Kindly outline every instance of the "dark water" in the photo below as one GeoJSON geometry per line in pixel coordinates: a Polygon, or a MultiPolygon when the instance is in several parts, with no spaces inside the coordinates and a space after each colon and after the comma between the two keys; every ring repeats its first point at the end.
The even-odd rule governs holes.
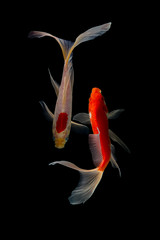
{"type": "Polygon", "coordinates": [[[18,56],[19,77],[17,84],[19,90],[17,94],[20,105],[18,111],[19,117],[17,121],[18,136],[16,146],[16,157],[11,170],[11,180],[8,200],[11,207],[9,215],[12,223],[16,215],[18,216],[17,227],[23,229],[23,236],[28,235],[32,232],[36,236],[47,235],[54,236],[54,231],[58,230],[60,235],[65,233],[72,235],[74,229],[83,235],[86,230],[90,232],[97,231],[104,236],[110,231],[115,235],[127,236],[127,228],[134,232],[132,221],[135,216],[141,218],[142,213],[136,210],[143,205],[139,196],[143,191],[143,180],[139,181],[140,172],[138,166],[139,156],[138,143],[139,125],[142,121],[137,118],[142,106],[139,101],[141,93],[140,78],[136,76],[140,65],[136,47],[138,41],[135,31],[135,12],[137,8],[130,5],[120,4],[113,6],[96,4],[89,7],[76,3],[72,11],[69,5],[55,6],[46,2],[42,4],[38,3],[34,5],[29,3],[21,9],[15,30],[20,54],[18,56]],[[40,39],[28,39],[27,35],[32,30],[46,31],[61,38],[73,41],[81,33],[90,28],[111,21],[112,23],[111,29],[104,35],[94,40],[79,45],[73,52],[73,62],[75,77],[73,95],[73,115],[88,111],[88,101],[92,87],[100,87],[109,111],[123,107],[125,111],[118,119],[109,121],[110,128],[127,144],[131,151],[131,155],[124,151],[119,145],[115,144],[117,160],[122,172],[122,178],[118,174],[118,170],[108,166],[104,173],[100,183],[92,197],[83,205],[73,206],[69,204],[68,198],[79,181],[79,173],[59,165],[53,166],[47,166],[51,162],[57,160],[68,160],[83,168],[89,169],[93,167],[91,155],[89,149],[87,136],[80,136],[71,132],[69,140],[64,149],[60,150],[54,148],[51,131],[51,123],[45,120],[39,103],[40,99],[44,101],[54,113],[56,96],[49,79],[48,66],[54,79],[60,84],[63,67],[63,57],[58,43],[48,37],[40,39]]]}

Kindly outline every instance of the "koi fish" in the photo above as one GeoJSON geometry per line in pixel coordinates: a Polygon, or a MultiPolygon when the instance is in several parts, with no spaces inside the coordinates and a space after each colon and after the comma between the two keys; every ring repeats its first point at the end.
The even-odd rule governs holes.
{"type": "Polygon", "coordinates": [[[69,200],[71,204],[78,204],[86,202],[93,194],[101,179],[104,171],[109,163],[110,161],[112,165],[118,169],[121,177],[120,169],[116,161],[114,151],[114,147],[111,143],[111,139],[119,143],[125,150],[129,151],[128,147],[126,146],[121,139],[109,129],[108,123],[108,119],[117,117],[123,110],[123,109],[116,110],[110,113],[108,111],[106,104],[99,88],[93,88],[91,94],[89,101],[89,114],[83,113],[78,113],[73,119],[85,123],[90,123],[92,127],[93,134],[89,134],[89,146],[91,151],[92,157],[93,162],[96,168],[90,170],[86,170],[78,167],[74,164],[70,162],[66,161],[56,161],[49,164],[51,165],[60,164],[75,170],[79,171],[80,175],[80,179],[78,185],[72,192],[69,200]]]}
{"type": "Polygon", "coordinates": [[[84,128],[81,124],[71,123],[72,107],[72,96],[74,80],[74,72],[72,62],[72,53],[75,47],[82,43],[93,39],[103,34],[110,29],[111,23],[107,23],[102,25],[91,28],[78,36],[74,43],[70,41],[64,40],[45,32],[33,31],[29,33],[29,37],[32,38],[36,37],[39,38],[46,36],[52,37],[58,42],[61,48],[63,54],[64,60],[64,64],[62,78],[60,86],[55,82],[50,74],[51,81],[54,88],[58,96],[55,108],[54,114],[53,115],[44,102],[40,102],[42,106],[49,118],[53,120],[52,129],[53,136],[55,143],[55,148],[63,148],[68,139],[72,125],[75,130],[82,130],[82,128],[87,129],[85,125],[84,128]]]}

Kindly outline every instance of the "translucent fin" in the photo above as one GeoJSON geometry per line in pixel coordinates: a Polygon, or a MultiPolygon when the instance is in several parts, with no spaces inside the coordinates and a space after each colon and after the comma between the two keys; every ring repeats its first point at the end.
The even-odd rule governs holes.
{"type": "Polygon", "coordinates": [[[91,124],[90,121],[89,114],[87,113],[80,113],[76,114],[73,118],[73,120],[75,120],[84,124],[91,124]]]}
{"type": "Polygon", "coordinates": [[[117,163],[115,156],[115,149],[114,145],[111,144],[111,159],[110,160],[112,167],[116,167],[118,169],[120,177],[121,177],[121,171],[117,163]]]}
{"type": "Polygon", "coordinates": [[[78,36],[75,41],[72,47],[71,47],[67,57],[66,61],[67,63],[70,57],[70,55],[75,47],[79,45],[80,43],[91,40],[97,37],[102,35],[107,31],[110,29],[111,23],[107,23],[105,24],[91,28],[78,36]]]}
{"type": "MultiPolygon", "coordinates": [[[[64,40],[60,38],[57,37],[45,32],[37,31],[31,31],[28,36],[30,38],[39,38],[47,36],[54,38],[59,44],[62,50],[63,55],[64,59],[66,59],[69,51],[71,47],[74,44],[70,41],[64,40]]],[[[71,54],[70,55],[71,57],[71,54]]]]}
{"type": "Polygon", "coordinates": [[[47,36],[57,38],[52,35],[48,33],[40,31],[31,31],[30,33],[29,31],[28,37],[31,38],[39,38],[47,36]]]}
{"type": "Polygon", "coordinates": [[[109,119],[115,119],[119,117],[121,113],[125,111],[124,109],[116,109],[118,110],[114,110],[109,113],[107,113],[108,120],[109,119]]]}
{"type": "Polygon", "coordinates": [[[69,198],[69,202],[74,205],[76,204],[80,204],[85,202],[91,197],[100,181],[103,174],[103,172],[98,170],[97,168],[90,170],[85,170],[78,167],[74,164],[70,162],[64,161],[57,161],[50,164],[49,165],[61,164],[62,165],[78,171],[80,172],[80,178],[79,182],[77,186],[72,192],[70,197],[69,198]]]}
{"type": "Polygon", "coordinates": [[[80,171],[80,180],[77,187],[73,190],[69,199],[70,204],[74,204],[72,205],[84,203],[91,197],[100,181],[102,177],[103,173],[104,172],[100,171],[96,168],[96,169],[85,171],[86,172],[80,171]]]}
{"type": "Polygon", "coordinates": [[[40,38],[46,36],[48,36],[54,38],[59,44],[62,50],[63,55],[64,59],[65,61],[66,59],[66,65],[68,62],[70,58],[71,60],[72,56],[73,49],[81,43],[87,41],[91,40],[99,36],[100,36],[110,29],[111,23],[106,23],[108,24],[105,24],[91,28],[78,36],[73,45],[73,42],[65,40],[62,39],[45,32],[37,31],[31,31],[28,36],[30,38],[36,38],[34,37],[40,38]]]}
{"type": "Polygon", "coordinates": [[[70,78],[69,76],[69,78],[71,82],[72,89],[73,91],[74,79],[74,71],[72,63],[72,59],[70,57],[70,61],[68,63],[68,69],[70,78]]]}
{"type": "Polygon", "coordinates": [[[126,145],[114,132],[109,129],[109,135],[112,141],[113,140],[115,142],[116,142],[125,150],[129,153],[130,153],[130,151],[128,147],[126,145]]]}
{"type": "Polygon", "coordinates": [[[53,121],[54,117],[54,115],[49,109],[45,103],[46,102],[41,101],[39,102],[43,109],[44,116],[45,116],[47,120],[52,121],[53,121]]]}
{"type": "Polygon", "coordinates": [[[92,156],[92,159],[95,166],[98,167],[101,163],[103,159],[101,149],[99,134],[89,134],[89,145],[92,156]]]}
{"type": "Polygon", "coordinates": [[[75,133],[82,134],[89,134],[89,128],[87,126],[80,124],[77,123],[73,121],[71,121],[71,130],[75,132],[75,133]]]}
{"type": "Polygon", "coordinates": [[[53,165],[58,164],[71,168],[75,170],[81,171],[82,169],[78,167],[74,164],[70,162],[66,161],[56,161],[51,163],[48,165],[53,165]]]}
{"type": "Polygon", "coordinates": [[[59,84],[55,81],[54,80],[50,72],[49,67],[48,70],[51,82],[57,96],[58,96],[59,90],[59,84]]]}

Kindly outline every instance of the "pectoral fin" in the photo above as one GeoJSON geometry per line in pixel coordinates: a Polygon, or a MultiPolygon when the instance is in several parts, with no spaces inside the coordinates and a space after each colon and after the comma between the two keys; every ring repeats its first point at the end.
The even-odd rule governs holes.
{"type": "Polygon", "coordinates": [[[46,102],[40,101],[39,103],[41,104],[43,111],[43,113],[46,119],[53,122],[54,116],[54,115],[49,109],[45,103],[46,102]]]}
{"type": "Polygon", "coordinates": [[[73,121],[71,121],[71,130],[76,133],[81,134],[89,134],[89,128],[87,126],[80,124],[77,123],[73,121]]]}
{"type": "MultiPolygon", "coordinates": [[[[79,134],[89,134],[89,128],[87,126],[77,123],[73,121],[71,121],[71,130],[79,134]]],[[[39,103],[41,104],[43,111],[43,113],[46,119],[52,122],[53,122],[54,116],[54,115],[49,109],[45,103],[44,101],[40,101],[39,103]]]]}
{"type": "Polygon", "coordinates": [[[114,110],[108,113],[107,114],[108,119],[114,119],[118,118],[121,113],[125,111],[124,109],[116,109],[118,110],[114,110]]]}
{"type": "Polygon", "coordinates": [[[128,147],[126,145],[114,132],[109,129],[109,135],[112,141],[113,140],[115,142],[116,142],[125,150],[129,153],[130,153],[130,151],[128,147]]]}
{"type": "Polygon", "coordinates": [[[58,98],[59,90],[59,85],[53,78],[50,72],[49,67],[48,70],[50,78],[51,83],[54,89],[57,96],[58,98]]]}
{"type": "MultiPolygon", "coordinates": [[[[84,124],[91,124],[90,121],[89,114],[87,113],[80,113],[76,114],[73,118],[75,120],[80,122],[84,124]]],[[[118,109],[116,110],[111,111],[113,112],[107,113],[108,120],[109,119],[114,119],[118,118],[120,114],[125,110],[123,109],[118,109]]]]}
{"type": "Polygon", "coordinates": [[[119,172],[120,178],[121,176],[121,172],[115,157],[115,149],[114,145],[111,144],[111,159],[110,160],[112,167],[117,168],[119,172]]]}
{"type": "Polygon", "coordinates": [[[75,120],[82,123],[83,124],[91,124],[90,121],[89,114],[87,113],[80,113],[76,114],[73,118],[73,120],[75,120]]]}

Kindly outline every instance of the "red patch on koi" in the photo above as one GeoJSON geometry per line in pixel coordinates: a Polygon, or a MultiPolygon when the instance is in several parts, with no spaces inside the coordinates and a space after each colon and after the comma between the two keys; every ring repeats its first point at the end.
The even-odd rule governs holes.
{"type": "Polygon", "coordinates": [[[67,123],[68,118],[68,114],[66,113],[60,113],[58,117],[58,119],[56,125],[56,129],[58,133],[59,133],[65,130],[67,123]]]}

